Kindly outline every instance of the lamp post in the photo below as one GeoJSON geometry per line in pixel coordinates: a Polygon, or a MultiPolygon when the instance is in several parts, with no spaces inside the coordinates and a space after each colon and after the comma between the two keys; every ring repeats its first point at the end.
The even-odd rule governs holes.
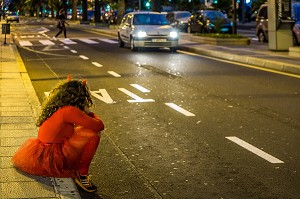
{"type": "Polygon", "coordinates": [[[234,9],[233,18],[233,34],[237,34],[237,17],[236,19],[237,10],[236,6],[237,0],[233,0],[233,11],[234,9]]]}

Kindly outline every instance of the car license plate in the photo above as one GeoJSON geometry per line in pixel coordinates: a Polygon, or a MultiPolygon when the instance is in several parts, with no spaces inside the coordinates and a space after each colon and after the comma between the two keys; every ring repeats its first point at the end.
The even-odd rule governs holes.
{"type": "Polygon", "coordinates": [[[164,39],[152,39],[152,42],[166,42],[168,40],[164,39]]]}

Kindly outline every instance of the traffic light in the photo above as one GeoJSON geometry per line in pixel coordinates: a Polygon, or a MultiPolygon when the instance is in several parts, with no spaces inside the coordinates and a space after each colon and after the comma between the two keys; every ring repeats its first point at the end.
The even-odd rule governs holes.
{"type": "Polygon", "coordinates": [[[146,1],[145,4],[146,9],[149,10],[150,10],[151,6],[151,2],[150,1],[146,1]]]}

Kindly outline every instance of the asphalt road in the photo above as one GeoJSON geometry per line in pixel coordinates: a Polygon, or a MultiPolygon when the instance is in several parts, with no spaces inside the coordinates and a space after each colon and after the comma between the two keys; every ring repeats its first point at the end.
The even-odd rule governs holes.
{"type": "Polygon", "coordinates": [[[100,147],[91,165],[91,173],[94,183],[98,185],[99,191],[93,195],[81,192],[82,198],[202,198],[206,199],[217,198],[257,198],[261,199],[278,198],[299,198],[300,192],[299,172],[300,168],[299,154],[300,126],[300,79],[252,69],[231,63],[200,56],[191,55],[186,52],[170,53],[167,49],[132,52],[127,48],[119,48],[116,39],[85,32],[79,29],[68,28],[68,35],[70,39],[66,44],[61,40],[42,44],[37,40],[47,40],[57,33],[53,26],[26,25],[14,28],[15,40],[40,101],[44,100],[45,94],[61,79],[65,79],[69,73],[74,78],[86,79],[95,99],[95,112],[101,116],[107,126],[103,134],[100,147]],[[32,47],[25,43],[19,41],[31,41],[32,47]]]}

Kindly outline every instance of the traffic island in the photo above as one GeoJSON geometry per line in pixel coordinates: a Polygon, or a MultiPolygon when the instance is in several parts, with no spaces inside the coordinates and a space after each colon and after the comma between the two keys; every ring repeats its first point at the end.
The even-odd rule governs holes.
{"type": "Polygon", "coordinates": [[[235,46],[246,45],[250,45],[251,41],[250,38],[241,36],[239,35],[233,35],[215,34],[195,34],[190,36],[190,41],[209,44],[215,45],[228,46],[235,46]]]}

